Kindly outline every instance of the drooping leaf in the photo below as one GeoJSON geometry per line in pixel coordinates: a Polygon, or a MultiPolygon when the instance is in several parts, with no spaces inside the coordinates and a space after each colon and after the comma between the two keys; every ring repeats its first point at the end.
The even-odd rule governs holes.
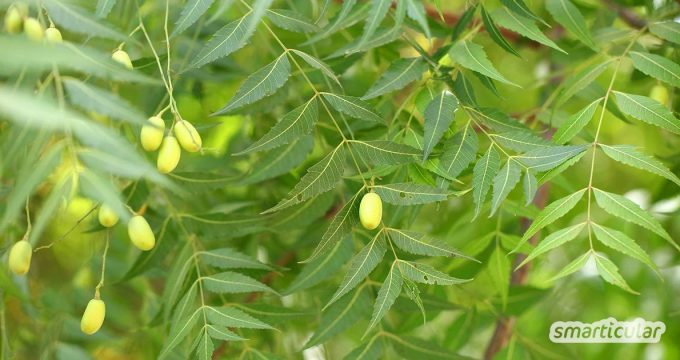
{"type": "Polygon", "coordinates": [[[320,161],[308,169],[307,172],[300,181],[289,194],[287,198],[282,200],[275,206],[262,213],[264,214],[279,211],[309,199],[324,192],[331,190],[340,179],[342,175],[346,152],[341,144],[333,150],[320,161]]]}
{"type": "Polygon", "coordinates": [[[283,9],[269,9],[266,14],[267,18],[271,20],[273,24],[280,28],[296,32],[311,33],[319,31],[318,25],[317,26],[299,12],[283,9]]]}
{"type": "Polygon", "coordinates": [[[257,329],[273,329],[273,327],[263,322],[232,306],[225,306],[219,307],[205,306],[202,310],[206,315],[209,321],[214,324],[227,327],[257,329]]]}
{"type": "Polygon", "coordinates": [[[322,93],[323,98],[336,110],[349,116],[360,120],[373,122],[381,124],[385,123],[382,117],[376,113],[376,112],[369,104],[358,98],[349,96],[333,94],[334,93],[322,93]]]}
{"type": "Polygon", "coordinates": [[[270,223],[271,228],[279,232],[283,232],[305,228],[310,224],[320,220],[333,204],[335,200],[334,194],[330,192],[326,192],[314,198],[307,202],[296,205],[283,212],[274,215],[270,223]]]}
{"type": "MultiPolygon", "coordinates": [[[[539,30],[535,23],[529,18],[525,17],[525,15],[520,15],[505,8],[493,12],[493,18],[503,27],[518,33],[528,38],[566,54],[567,53],[539,30]]],[[[512,1],[521,1],[519,0],[509,0],[512,1]]]]}
{"type": "Polygon", "coordinates": [[[68,78],[64,80],[65,88],[71,102],[84,109],[94,111],[120,120],[142,125],[146,123],[144,115],[127,101],[108,91],[82,82],[74,78],[68,78]]]}
{"type": "Polygon", "coordinates": [[[612,145],[598,144],[609,157],[624,164],[659,175],[671,181],[680,186],[680,178],[668,169],[662,162],[655,158],[637,151],[636,147],[629,145],[612,145]]]}
{"type": "Polygon", "coordinates": [[[343,297],[338,301],[328,307],[321,317],[321,319],[316,331],[303,347],[306,348],[325,342],[330,338],[347,329],[359,320],[367,315],[371,305],[371,300],[362,287],[352,294],[343,297]]]}
{"type": "Polygon", "coordinates": [[[567,146],[556,146],[548,148],[533,150],[517,156],[516,159],[523,164],[530,170],[540,172],[549,170],[554,168],[573,157],[583,152],[587,149],[587,145],[569,145],[567,146]]]}
{"type": "Polygon", "coordinates": [[[400,260],[396,260],[397,265],[401,271],[403,276],[413,281],[426,284],[451,285],[468,282],[470,280],[455,278],[437,270],[430,266],[425,264],[412,262],[399,259],[400,260]]]}
{"type": "Polygon", "coordinates": [[[252,171],[240,182],[243,184],[252,184],[276,177],[286,173],[302,163],[311,151],[314,143],[312,135],[302,137],[298,140],[283,147],[268,152],[251,166],[252,171]]]}
{"type": "Polygon", "coordinates": [[[343,238],[350,233],[353,227],[358,221],[358,210],[360,195],[362,192],[360,191],[351,198],[336,215],[333,219],[324,233],[321,240],[308,259],[305,260],[304,263],[312,261],[328,251],[338,242],[342,241],[343,238]]]}
{"type": "Polygon", "coordinates": [[[423,204],[441,201],[445,201],[447,198],[447,191],[440,188],[422,184],[412,183],[395,183],[393,184],[386,184],[374,185],[372,188],[385,202],[397,205],[410,205],[423,204]]]}
{"type": "Polygon", "coordinates": [[[610,214],[643,227],[657,234],[666,240],[677,249],[680,250],[680,246],[678,246],[655,218],[650,214],[642,209],[632,201],[623,196],[607,192],[594,188],[593,190],[598,206],[610,214]]]}
{"type": "Polygon", "coordinates": [[[455,61],[464,67],[477,72],[494,79],[510,85],[519,86],[504,77],[492,64],[487,57],[482,46],[468,41],[462,40],[454,45],[449,52],[449,56],[455,61]]]}
{"type": "Polygon", "coordinates": [[[649,28],[652,33],[660,37],[665,40],[678,44],[680,44],[680,24],[674,21],[664,21],[650,24],[649,28]]]}
{"type": "Polygon", "coordinates": [[[380,24],[385,18],[390,7],[393,1],[389,0],[372,0],[371,5],[366,22],[359,45],[360,46],[365,44],[368,40],[372,38],[376,30],[380,24]]]}
{"type": "Polygon", "coordinates": [[[482,7],[481,12],[483,22],[486,30],[494,41],[502,48],[508,52],[516,56],[520,57],[519,53],[513,48],[503,36],[491,17],[484,7],[482,7]]]}
{"type": "Polygon", "coordinates": [[[198,68],[203,66],[220,58],[225,57],[244,46],[251,35],[246,33],[248,21],[250,14],[229,23],[216,32],[213,36],[201,49],[191,62],[188,68],[198,68]]]}
{"type": "Polygon", "coordinates": [[[578,235],[587,224],[584,222],[555,232],[541,240],[538,244],[527,256],[517,268],[521,267],[535,258],[576,238],[578,235]]]}
{"type": "Polygon", "coordinates": [[[612,261],[605,257],[597,253],[596,252],[594,257],[597,270],[600,276],[607,282],[611,284],[619,287],[626,291],[634,294],[638,294],[636,291],[632,290],[625,280],[619,272],[618,268],[612,261]]]}
{"type": "Polygon", "coordinates": [[[291,49],[292,52],[297,55],[301,58],[308,64],[314,68],[319,70],[327,77],[331,79],[340,85],[340,81],[334,73],[330,66],[319,59],[302,51],[294,49],[291,49]]]}
{"type": "Polygon", "coordinates": [[[440,158],[440,166],[443,171],[447,173],[450,177],[455,178],[473,162],[478,149],[478,141],[477,136],[472,126],[467,125],[450,140],[446,141],[443,153],[440,158]]]}
{"type": "Polygon", "coordinates": [[[262,68],[249,76],[231,100],[224,107],[212,115],[218,115],[226,113],[259,100],[274,93],[287,82],[290,72],[290,64],[286,52],[271,63],[262,68]]]}
{"type": "Polygon", "coordinates": [[[207,290],[218,293],[235,293],[258,292],[267,292],[277,294],[274,290],[258,281],[242,274],[234,272],[225,272],[221,273],[202,277],[203,285],[207,290]]]}
{"type": "Polygon", "coordinates": [[[351,241],[338,241],[331,250],[322,252],[320,256],[306,264],[287,288],[281,292],[284,295],[288,295],[314,286],[328,278],[336,274],[341,267],[352,256],[352,250],[351,241]]]}
{"type": "Polygon", "coordinates": [[[657,79],[667,83],[675,87],[680,87],[680,65],[662,56],[649,53],[645,53],[636,51],[631,51],[629,55],[635,67],[642,72],[657,79]]]}
{"type": "Polygon", "coordinates": [[[428,39],[431,38],[431,34],[428,22],[426,11],[423,5],[420,1],[416,0],[405,0],[407,7],[407,13],[408,17],[416,21],[428,39]]]}
{"type": "Polygon", "coordinates": [[[271,267],[255,259],[232,248],[219,248],[221,249],[208,250],[199,252],[199,257],[202,263],[221,269],[233,269],[238,268],[249,269],[272,270],[271,267]]]}
{"type": "Polygon", "coordinates": [[[642,121],[662,128],[680,135],[680,122],[667,107],[648,97],[644,96],[630,94],[614,91],[616,99],[621,111],[642,121]]]}
{"type": "Polygon", "coordinates": [[[649,256],[636,242],[625,234],[621,232],[605,227],[595,223],[592,223],[592,228],[596,238],[605,245],[622,253],[638,260],[648,266],[658,274],[660,273],[658,269],[649,256]]]}
{"type": "Polygon", "coordinates": [[[366,100],[394,91],[399,90],[403,88],[410,83],[421,78],[423,73],[427,70],[427,63],[417,56],[416,58],[408,58],[400,59],[392,63],[389,67],[371,87],[361,99],[366,100]]]}
{"type": "Polygon", "coordinates": [[[377,325],[394,303],[398,296],[400,295],[403,282],[401,272],[398,266],[394,266],[398,263],[394,262],[389,273],[388,274],[379,291],[375,302],[372,316],[365,333],[366,334],[377,325]]]}
{"type": "Polygon", "coordinates": [[[356,4],[357,0],[350,0],[346,1],[343,1],[341,9],[331,23],[319,33],[312,37],[306,42],[301,45],[308,45],[318,41],[327,37],[334,33],[345,26],[350,26],[346,22],[352,10],[356,4]]]}
{"type": "Polygon", "coordinates": [[[546,7],[555,20],[565,27],[569,31],[580,41],[592,49],[596,50],[597,48],[593,41],[584,18],[578,8],[568,0],[548,0],[546,3],[546,7]]]}
{"type": "Polygon", "coordinates": [[[473,4],[465,10],[466,11],[462,14],[451,33],[451,42],[455,42],[467,27],[470,23],[474,17],[477,8],[477,4],[473,4]]]}
{"type": "Polygon", "coordinates": [[[283,116],[267,133],[245,150],[235,155],[241,155],[256,151],[263,151],[272,149],[289,143],[309,134],[312,130],[318,119],[318,110],[316,97],[314,97],[307,102],[283,116]]]}
{"type": "Polygon", "coordinates": [[[553,140],[555,143],[562,144],[566,143],[579,133],[591,120],[601,100],[597,99],[575,114],[569,117],[560,127],[553,136],[553,140]]]}
{"type": "Polygon", "coordinates": [[[325,309],[353,289],[374,270],[383,258],[386,251],[385,241],[382,235],[380,233],[358,253],[352,258],[349,269],[342,281],[340,286],[326,305],[325,309]]]}
{"type": "Polygon", "coordinates": [[[55,0],[49,0],[44,2],[44,6],[46,7],[51,19],[57,24],[65,29],[90,36],[99,37],[122,41],[126,41],[128,37],[116,29],[101,22],[93,16],[81,8],[67,2],[55,0]]]}
{"type": "Polygon", "coordinates": [[[581,269],[586,263],[590,258],[591,254],[590,250],[571,262],[561,269],[558,273],[548,280],[548,282],[552,282],[556,280],[569,275],[581,269]]]}
{"type": "Polygon", "coordinates": [[[506,7],[511,10],[515,13],[521,16],[538,21],[542,23],[547,26],[549,25],[541,18],[535,15],[528,7],[523,0],[501,0],[501,3],[506,7]]]}
{"type": "Polygon", "coordinates": [[[192,1],[187,1],[182,10],[179,17],[175,23],[175,27],[170,35],[173,37],[181,33],[195,23],[210,7],[215,0],[190,0],[192,1]]]}
{"type": "Polygon", "coordinates": [[[493,138],[495,142],[499,143],[501,146],[520,152],[542,149],[548,148],[553,145],[548,141],[536,135],[529,131],[523,130],[514,130],[512,131],[508,131],[495,134],[489,134],[489,136],[493,138]]]}
{"type": "Polygon", "coordinates": [[[199,337],[198,343],[196,347],[196,355],[199,360],[211,360],[213,353],[215,349],[214,344],[211,337],[207,335],[207,330],[203,330],[204,334],[199,337]]]}
{"type": "Polygon", "coordinates": [[[499,132],[522,131],[527,131],[527,128],[517,121],[505,113],[497,109],[491,108],[484,108],[476,109],[468,108],[468,113],[472,119],[490,127],[494,130],[499,132]]]}
{"type": "Polygon", "coordinates": [[[546,206],[539,214],[525,232],[518,246],[518,247],[524,244],[530,237],[543,228],[549,225],[566,214],[572,209],[573,209],[583,196],[587,189],[583,189],[578,191],[557,200],[546,206]]]}
{"type": "Polygon", "coordinates": [[[519,181],[521,176],[521,167],[515,160],[508,160],[504,166],[493,179],[493,190],[490,218],[496,211],[502,202],[514,188],[519,181]]]}
{"type": "Polygon", "coordinates": [[[464,255],[457,250],[450,247],[443,242],[426,235],[415,232],[391,228],[386,228],[386,233],[397,247],[407,252],[418,255],[431,256],[447,256],[451,257],[456,256],[472,259],[464,255]]]}
{"type": "Polygon", "coordinates": [[[424,126],[424,151],[423,160],[427,160],[428,157],[435,145],[437,145],[445,132],[446,132],[454,119],[458,104],[457,98],[450,92],[445,90],[444,92],[433,99],[427,106],[424,112],[425,123],[424,126]]]}
{"type": "Polygon", "coordinates": [[[382,140],[367,141],[355,140],[347,140],[352,149],[362,160],[375,165],[395,165],[415,162],[421,153],[420,151],[410,146],[382,140]]]}
{"type": "Polygon", "coordinates": [[[567,78],[563,85],[560,93],[555,102],[555,107],[560,107],[573,96],[591,84],[597,77],[603,73],[612,61],[612,59],[604,62],[591,65],[567,78]]]}
{"type": "Polygon", "coordinates": [[[479,214],[488,192],[499,169],[500,159],[498,154],[494,147],[490,147],[486,154],[479,159],[473,170],[473,178],[472,182],[473,190],[473,200],[475,204],[475,217],[479,214]]]}

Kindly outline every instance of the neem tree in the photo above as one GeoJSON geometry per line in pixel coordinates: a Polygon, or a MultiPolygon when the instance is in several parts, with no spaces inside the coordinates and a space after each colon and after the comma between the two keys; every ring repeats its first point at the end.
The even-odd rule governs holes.
{"type": "MultiPolygon", "coordinates": [[[[678,3],[671,1],[553,1],[526,3],[521,0],[450,2],[407,0],[338,1],[206,0],[172,1],[77,1],[43,0],[29,3],[4,2],[4,32],[0,37],[0,91],[3,254],[2,358],[89,358],[88,352],[99,358],[295,358],[325,351],[328,358],[355,358],[560,357],[563,350],[547,343],[547,328],[554,319],[539,309],[564,301],[564,290],[585,301],[618,299],[628,304],[621,316],[640,314],[637,293],[673,294],[672,266],[678,257],[672,229],[661,224],[677,217],[660,218],[623,193],[636,188],[656,201],[673,197],[680,180],[664,161],[676,167],[680,122],[674,112],[674,88],[680,86],[678,3]],[[568,280],[580,276],[587,284],[568,280]]],[[[612,348],[603,346],[575,353],[584,358],[612,348]]],[[[678,354],[678,344],[667,343],[664,351],[678,354]]]]}

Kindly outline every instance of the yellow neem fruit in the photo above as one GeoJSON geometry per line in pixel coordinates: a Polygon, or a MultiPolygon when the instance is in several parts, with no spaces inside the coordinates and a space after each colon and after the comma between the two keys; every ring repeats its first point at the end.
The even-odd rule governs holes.
{"type": "Polygon", "coordinates": [[[119,63],[120,63],[129,69],[132,69],[133,67],[132,63],[128,54],[128,53],[123,50],[116,50],[112,55],[112,59],[119,63]]]}
{"type": "Polygon", "coordinates": [[[181,151],[179,144],[177,140],[174,136],[167,136],[163,141],[159,153],[157,160],[157,169],[162,173],[169,173],[173,171],[176,167],[180,159],[181,151]]]}
{"type": "Polygon", "coordinates": [[[140,215],[136,215],[129,220],[128,227],[128,234],[132,243],[141,250],[147,251],[152,249],[155,244],[155,237],[153,232],[150,226],[144,217],[140,215]]]}
{"type": "Polygon", "coordinates": [[[101,327],[103,323],[105,316],[106,309],[104,301],[99,299],[93,299],[89,301],[89,302],[83,314],[81,321],[81,331],[86,334],[91,335],[97,332],[101,327]]]}
{"type": "Polygon", "coordinates": [[[155,151],[160,147],[163,140],[165,125],[163,119],[157,116],[153,116],[148,119],[149,125],[144,125],[141,130],[140,136],[142,147],[147,151],[155,151]]]}
{"type": "Polygon", "coordinates": [[[32,247],[30,243],[25,240],[21,240],[13,245],[10,251],[9,256],[9,267],[11,271],[18,275],[24,275],[29,271],[31,262],[32,252],[32,247]]]}
{"type": "Polygon", "coordinates": [[[44,36],[44,30],[42,24],[35,18],[30,17],[25,19],[24,24],[24,31],[28,38],[34,41],[41,42],[44,36]]]}
{"type": "Polygon", "coordinates": [[[17,34],[21,31],[23,23],[22,16],[19,9],[15,6],[11,6],[8,10],[5,16],[4,23],[5,30],[9,33],[13,34],[17,34]]]}
{"type": "Polygon", "coordinates": [[[664,105],[665,107],[668,103],[669,97],[669,93],[667,88],[665,86],[661,85],[656,85],[651,89],[650,93],[650,97],[655,100],[664,105]]]}
{"type": "Polygon", "coordinates": [[[174,131],[176,137],[180,144],[186,151],[191,152],[196,152],[200,150],[202,145],[202,140],[200,135],[192,124],[185,120],[181,120],[175,124],[174,131]]]}
{"type": "Polygon", "coordinates": [[[63,41],[61,33],[59,30],[53,27],[51,27],[45,30],[45,37],[48,43],[53,43],[51,44],[58,43],[62,43],[63,41]]]}
{"type": "Polygon", "coordinates": [[[98,218],[101,225],[105,227],[112,227],[119,221],[119,217],[112,208],[105,204],[100,206],[98,214],[98,218]]]}
{"type": "Polygon", "coordinates": [[[362,226],[368,230],[372,230],[378,227],[381,222],[382,218],[382,202],[380,196],[373,192],[371,192],[364,195],[361,201],[359,211],[359,215],[362,226]]]}

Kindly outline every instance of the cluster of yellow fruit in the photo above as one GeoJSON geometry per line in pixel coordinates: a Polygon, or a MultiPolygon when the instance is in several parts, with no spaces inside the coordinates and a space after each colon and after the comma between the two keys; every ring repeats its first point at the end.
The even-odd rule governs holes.
{"type": "Polygon", "coordinates": [[[46,39],[48,43],[59,43],[63,42],[61,33],[59,30],[52,26],[45,30],[38,19],[28,16],[28,6],[22,3],[18,3],[10,6],[5,16],[5,20],[4,24],[6,32],[13,34],[17,34],[23,31],[28,38],[36,42],[40,42],[46,39]]]}
{"type": "Polygon", "coordinates": [[[363,227],[369,230],[373,230],[377,228],[380,224],[382,220],[382,202],[380,196],[374,192],[369,192],[364,195],[360,203],[359,213],[360,221],[363,227]]]}
{"type": "MultiPolygon", "coordinates": [[[[135,215],[128,221],[128,234],[131,241],[138,249],[145,251],[151,250],[155,245],[155,236],[150,226],[146,220],[142,215],[135,215]]],[[[112,208],[105,204],[100,207],[98,214],[98,219],[101,225],[108,228],[115,226],[119,222],[119,217],[112,208]]]]}
{"type": "Polygon", "coordinates": [[[165,124],[162,118],[158,116],[154,116],[148,119],[148,124],[143,126],[141,130],[140,136],[142,147],[147,151],[155,151],[160,148],[157,160],[157,169],[162,173],[169,173],[173,171],[179,163],[181,152],[180,145],[185,151],[192,152],[198,152],[202,146],[202,140],[199,133],[192,124],[185,120],[180,120],[176,122],[170,134],[165,137],[165,124]]]}

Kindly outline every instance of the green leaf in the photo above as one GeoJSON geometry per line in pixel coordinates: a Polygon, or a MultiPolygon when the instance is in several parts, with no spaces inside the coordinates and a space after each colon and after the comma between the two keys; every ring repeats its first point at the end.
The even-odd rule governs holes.
{"type": "Polygon", "coordinates": [[[450,57],[462,66],[469,69],[480,73],[494,79],[510,85],[519,86],[504,77],[493,65],[489,60],[482,46],[463,40],[461,40],[452,47],[449,52],[450,57]]]}
{"type": "Polygon", "coordinates": [[[477,4],[473,4],[465,10],[465,11],[460,17],[451,33],[451,42],[455,42],[467,27],[470,23],[474,17],[477,8],[477,4]]]}
{"type": "MultiPolygon", "coordinates": [[[[374,335],[369,341],[362,344],[358,347],[354,349],[348,354],[342,360],[378,360],[382,352],[382,345],[379,339],[378,335],[374,335]]],[[[414,0],[407,0],[410,1],[416,1],[414,0]]]]}
{"type": "Polygon", "coordinates": [[[198,20],[210,7],[215,0],[190,0],[192,1],[187,1],[182,10],[179,17],[175,23],[175,27],[171,34],[171,38],[183,32],[198,20]]]}
{"type": "Polygon", "coordinates": [[[128,37],[117,30],[100,22],[90,14],[83,9],[71,4],[62,1],[54,0],[49,0],[44,2],[44,4],[50,16],[50,19],[63,28],[78,33],[85,34],[92,37],[99,37],[122,41],[127,41],[128,37]]]}
{"type": "Polygon", "coordinates": [[[212,115],[220,115],[252,103],[261,99],[274,93],[287,82],[290,75],[290,64],[286,52],[271,63],[262,68],[249,76],[234,96],[229,103],[212,115]]]}
{"type": "Polygon", "coordinates": [[[634,146],[628,145],[610,145],[598,144],[609,157],[624,164],[659,175],[671,181],[680,186],[680,178],[668,169],[662,162],[651,156],[638,152],[634,146]]]}
{"type": "Polygon", "coordinates": [[[635,51],[631,51],[629,55],[635,67],[642,72],[657,79],[667,83],[675,87],[680,87],[680,65],[664,57],[657,55],[635,51]]]}
{"type": "Polygon", "coordinates": [[[222,326],[218,326],[207,324],[206,323],[205,327],[207,334],[212,338],[217,340],[232,341],[241,341],[248,340],[244,338],[231,331],[226,327],[222,326]]]}
{"type": "Polygon", "coordinates": [[[364,279],[370,274],[381,261],[386,251],[385,241],[379,232],[374,239],[370,242],[358,253],[352,258],[349,269],[342,281],[340,286],[326,305],[324,309],[328,307],[347,293],[353,289],[364,279]]]}
{"type": "Polygon", "coordinates": [[[259,261],[232,248],[222,248],[211,250],[198,252],[201,262],[207,265],[222,269],[233,269],[237,268],[248,269],[273,270],[271,267],[259,261]]]}
{"type": "Polygon", "coordinates": [[[401,271],[403,276],[413,281],[426,284],[448,285],[452,285],[464,283],[470,281],[466,279],[460,279],[452,277],[431,267],[431,266],[425,264],[412,262],[399,259],[395,261],[401,271]]]}
{"type": "Polygon", "coordinates": [[[626,114],[634,117],[642,121],[662,128],[680,135],[680,122],[667,107],[648,97],[620,92],[614,91],[618,104],[622,112],[626,114]]]}
{"type": "Polygon", "coordinates": [[[259,292],[267,292],[277,294],[273,289],[250,277],[234,272],[225,272],[217,274],[202,277],[203,286],[209,291],[217,293],[236,293],[259,292]]]}
{"type": "Polygon", "coordinates": [[[525,205],[531,204],[538,188],[538,182],[535,176],[530,171],[526,171],[523,182],[523,190],[525,198],[525,205]]]}
{"type": "Polygon", "coordinates": [[[530,170],[541,172],[549,170],[554,168],[573,157],[578,155],[586,150],[589,145],[582,145],[555,146],[548,148],[533,150],[517,156],[515,158],[530,170]]]}
{"type": "Polygon", "coordinates": [[[367,141],[353,140],[347,140],[352,149],[360,158],[369,163],[377,165],[395,165],[415,162],[417,157],[422,152],[410,146],[382,140],[367,141]]]}
{"type": "Polygon", "coordinates": [[[280,149],[273,150],[267,153],[257,161],[250,166],[251,172],[241,180],[240,184],[252,184],[256,183],[279,176],[288,172],[303,162],[311,151],[314,143],[312,135],[308,135],[300,138],[296,141],[287,145],[280,149]]]}
{"type": "Polygon", "coordinates": [[[299,204],[291,208],[287,211],[276,214],[272,219],[269,226],[277,232],[284,232],[299,229],[303,229],[313,222],[318,221],[323,217],[333,204],[335,200],[334,193],[327,192],[318,196],[307,202],[299,204]]]}
{"type": "Polygon", "coordinates": [[[310,33],[316,32],[320,30],[318,26],[313,23],[299,12],[283,9],[269,9],[266,14],[267,18],[271,20],[273,24],[280,28],[295,32],[310,33]]]}
{"type": "Polygon", "coordinates": [[[400,357],[411,360],[430,359],[428,360],[443,359],[464,359],[464,357],[457,355],[448,349],[445,349],[433,343],[418,338],[407,336],[401,336],[390,334],[389,339],[393,345],[400,357]]]}
{"type": "Polygon", "coordinates": [[[95,15],[100,18],[106,18],[114,6],[117,2],[117,0],[98,0],[96,8],[95,15]]]}
{"type": "Polygon", "coordinates": [[[450,91],[446,90],[429,102],[424,112],[424,150],[423,161],[427,159],[435,145],[437,145],[445,132],[447,131],[454,119],[458,104],[457,98],[450,91]]]}
{"type": "Polygon", "coordinates": [[[426,10],[421,2],[417,0],[405,0],[407,7],[407,13],[408,17],[416,21],[428,39],[431,38],[431,34],[429,26],[427,17],[426,10]]]}
{"type": "Polygon", "coordinates": [[[372,316],[368,326],[364,334],[364,336],[373,328],[377,325],[394,303],[398,296],[400,295],[403,282],[401,272],[398,267],[394,266],[398,263],[395,261],[392,265],[391,269],[385,280],[379,290],[377,298],[374,307],[372,316]]]}
{"type": "Polygon", "coordinates": [[[314,43],[327,37],[341,29],[345,27],[351,25],[347,21],[351,11],[356,4],[357,0],[348,0],[343,2],[340,10],[332,22],[325,28],[319,33],[314,36],[301,45],[308,45],[314,43]]]}
{"type": "Polygon", "coordinates": [[[468,124],[463,130],[455,134],[452,140],[446,141],[443,153],[440,158],[440,162],[439,167],[452,178],[455,178],[473,162],[478,149],[478,139],[476,133],[472,127],[468,124]]]}
{"type": "Polygon", "coordinates": [[[207,335],[207,330],[203,330],[204,334],[200,336],[196,350],[196,355],[199,360],[212,360],[212,355],[214,351],[214,344],[212,341],[211,337],[207,335]]]}
{"type": "Polygon", "coordinates": [[[271,326],[247,314],[246,313],[231,306],[214,307],[208,306],[204,306],[202,310],[207,316],[209,321],[214,324],[232,328],[266,329],[274,329],[271,326]]]}
{"type": "Polygon", "coordinates": [[[556,280],[569,275],[583,268],[587,262],[590,258],[591,252],[589,251],[579,257],[568,264],[563,268],[557,274],[546,282],[553,282],[556,280]]]}
{"type": "Polygon", "coordinates": [[[528,255],[516,268],[520,268],[535,258],[576,238],[585,226],[587,224],[584,222],[555,232],[546,237],[542,240],[539,243],[528,255]]]}
{"type": "MultiPolygon", "coordinates": [[[[503,27],[518,33],[528,38],[566,54],[567,53],[541,32],[532,20],[528,18],[523,14],[521,15],[511,12],[506,8],[496,10],[493,14],[494,19],[503,27]]],[[[519,0],[509,0],[512,1],[521,1],[519,0]]]]}
{"type": "Polygon", "coordinates": [[[607,60],[607,61],[589,66],[575,74],[569,76],[562,86],[562,89],[555,103],[555,107],[559,107],[561,106],[574,95],[590,85],[598,76],[602,74],[613,60],[607,60]]]}
{"type": "Polygon", "coordinates": [[[393,183],[395,184],[374,185],[372,188],[385,202],[396,205],[410,205],[423,204],[441,201],[445,201],[448,194],[446,190],[422,184],[412,183],[393,183]]]}
{"type": "Polygon", "coordinates": [[[493,138],[493,140],[502,146],[520,152],[549,148],[553,145],[549,141],[535,135],[531,132],[526,130],[513,130],[495,134],[489,134],[489,136],[493,138]]]}
{"type": "Polygon", "coordinates": [[[647,253],[632,239],[623,233],[594,223],[592,223],[592,229],[597,239],[605,245],[624,254],[636,259],[648,266],[660,276],[659,270],[652,261],[647,253]]]}
{"type": "Polygon", "coordinates": [[[583,43],[592,49],[597,50],[589,31],[585,20],[577,7],[568,0],[548,0],[546,3],[546,7],[555,20],[565,27],[569,31],[579,39],[583,43]]]}
{"type": "Polygon", "coordinates": [[[521,167],[515,160],[508,160],[504,166],[493,179],[493,192],[490,217],[496,212],[502,202],[514,188],[519,181],[521,176],[521,167]]]}
{"type": "Polygon", "coordinates": [[[665,40],[678,44],[680,44],[680,24],[674,21],[664,21],[650,24],[649,27],[650,31],[654,34],[665,40]]]}
{"type": "Polygon", "coordinates": [[[386,233],[397,247],[411,254],[429,256],[446,256],[450,257],[457,256],[473,260],[475,260],[467,256],[455,249],[450,247],[443,242],[426,235],[415,232],[391,228],[386,228],[386,233]]]}
{"type": "MultiPolygon", "coordinates": [[[[518,246],[518,248],[526,242],[533,235],[543,228],[549,225],[566,214],[572,209],[573,209],[583,196],[587,189],[583,189],[578,191],[557,200],[546,206],[537,216],[529,227],[525,232],[518,246]]],[[[517,250],[516,248],[513,252],[517,250]]]]}
{"type": "Polygon", "coordinates": [[[606,192],[595,188],[593,189],[597,205],[608,213],[612,215],[643,227],[657,234],[666,240],[677,249],[680,250],[680,246],[678,246],[655,218],[632,201],[623,196],[606,192]]]}
{"type": "Polygon", "coordinates": [[[244,46],[252,34],[246,34],[248,20],[251,14],[229,23],[216,32],[213,36],[201,49],[191,62],[188,68],[198,68],[203,66],[220,58],[225,57],[244,46]]]}
{"type": "Polygon", "coordinates": [[[325,76],[331,79],[341,86],[340,81],[334,73],[330,66],[319,59],[308,54],[304,52],[294,49],[289,49],[294,53],[304,60],[307,63],[314,68],[321,71],[325,76]]]}
{"type": "Polygon", "coordinates": [[[351,233],[353,227],[358,221],[358,211],[360,195],[364,193],[360,191],[352,197],[335,216],[324,233],[321,240],[309,258],[302,263],[310,262],[331,249],[336,243],[341,241],[347,235],[351,233]]]}
{"type": "Polygon", "coordinates": [[[524,17],[538,21],[542,23],[547,26],[549,26],[543,19],[535,15],[522,0],[501,0],[501,2],[504,6],[508,8],[517,14],[524,17]]]}
{"type": "Polygon", "coordinates": [[[287,288],[281,294],[288,295],[312,287],[329,278],[335,275],[342,266],[352,256],[352,247],[351,241],[338,241],[331,250],[322,252],[319,257],[307,263],[287,288]]]}
{"type": "Polygon", "coordinates": [[[140,111],[124,99],[108,91],[82,82],[74,78],[65,78],[63,82],[68,95],[71,102],[86,110],[94,111],[100,114],[112,117],[120,120],[142,125],[146,124],[146,118],[140,111]]]}
{"type": "Polygon", "coordinates": [[[410,83],[420,79],[422,75],[428,68],[428,64],[419,57],[414,58],[408,58],[400,59],[392,63],[376,82],[371,86],[364,96],[361,97],[362,100],[370,99],[393,91],[400,90],[410,83]]]}
{"type": "Polygon", "coordinates": [[[490,147],[486,154],[479,159],[473,170],[473,178],[472,182],[473,192],[473,200],[475,204],[475,211],[473,219],[479,214],[489,189],[499,169],[500,161],[498,154],[494,147],[490,147]]]}
{"type": "Polygon", "coordinates": [[[307,102],[283,116],[264,136],[244,150],[234,155],[241,155],[256,151],[258,152],[272,149],[289,143],[295,141],[308,134],[312,131],[318,119],[318,110],[316,97],[314,97],[307,102]]]}
{"type": "Polygon", "coordinates": [[[559,144],[563,144],[569,141],[575,136],[589,123],[596,111],[601,99],[597,99],[575,114],[569,117],[560,127],[553,136],[553,141],[559,144]]]}
{"type": "Polygon", "coordinates": [[[344,331],[366,315],[371,306],[371,300],[362,287],[350,296],[345,296],[337,302],[330,306],[323,314],[315,332],[302,348],[308,348],[326,341],[330,338],[344,331]]]}
{"type": "Polygon", "coordinates": [[[477,106],[477,102],[475,93],[473,87],[472,83],[468,80],[462,72],[458,72],[455,79],[453,91],[456,96],[462,104],[470,106],[477,106]]]}
{"type": "Polygon", "coordinates": [[[494,287],[501,295],[501,302],[504,308],[506,307],[508,300],[508,296],[510,280],[511,268],[510,260],[500,246],[497,246],[489,258],[487,270],[492,283],[494,287]]]}
{"type": "Polygon", "coordinates": [[[365,121],[369,121],[381,124],[385,124],[385,122],[381,116],[376,113],[376,112],[369,104],[358,98],[354,97],[329,93],[321,93],[324,99],[336,110],[353,118],[365,121]]]}
{"type": "Polygon", "coordinates": [[[521,57],[519,53],[513,48],[503,36],[491,17],[485,9],[486,8],[482,7],[481,12],[483,22],[486,30],[489,34],[494,42],[495,42],[502,48],[508,52],[516,56],[521,57]]]}
{"type": "Polygon", "coordinates": [[[392,4],[392,0],[371,0],[371,7],[368,13],[368,17],[358,47],[364,45],[368,40],[372,38],[376,30],[380,24],[384,19],[392,4]]]}
{"type": "Polygon", "coordinates": [[[527,128],[517,121],[498,109],[490,108],[482,108],[478,109],[472,108],[466,108],[470,117],[476,121],[486,125],[497,131],[502,132],[516,131],[517,130],[526,132],[527,128]]]}
{"type": "Polygon", "coordinates": [[[345,159],[345,152],[343,147],[340,145],[334,149],[320,161],[308,169],[307,172],[300,181],[289,194],[287,198],[282,200],[275,206],[263,212],[265,214],[279,211],[309,199],[334,188],[336,183],[341,179],[343,171],[343,167],[345,159]]]}
{"type": "Polygon", "coordinates": [[[630,287],[624,279],[619,272],[618,267],[610,260],[600,254],[596,253],[594,258],[595,260],[597,270],[600,276],[607,282],[623,289],[624,290],[637,295],[638,293],[630,288],[630,287]]]}

